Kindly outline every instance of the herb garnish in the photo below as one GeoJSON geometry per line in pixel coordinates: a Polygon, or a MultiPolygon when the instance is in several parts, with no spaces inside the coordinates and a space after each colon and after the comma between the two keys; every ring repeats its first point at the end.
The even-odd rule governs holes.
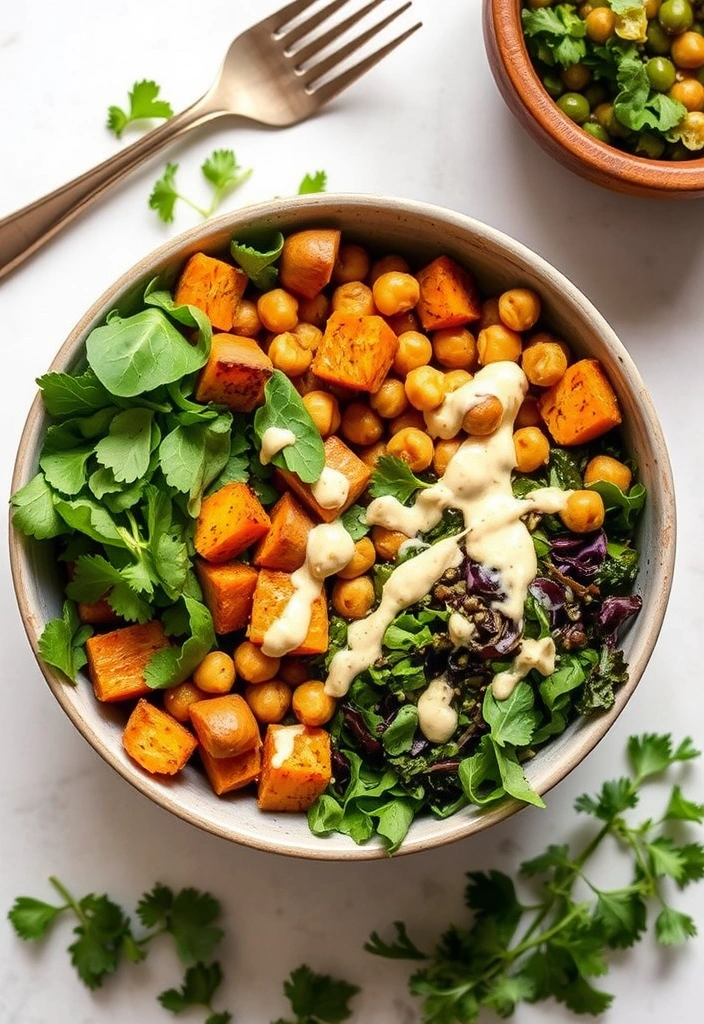
{"type": "Polygon", "coordinates": [[[233,151],[226,149],[214,150],[201,166],[202,175],[212,190],[211,203],[206,207],[200,206],[178,191],[175,178],[179,165],[175,163],[168,163],[161,178],[156,181],[149,199],[149,206],[156,211],[161,220],[167,223],[173,222],[175,204],[179,199],[206,219],[211,216],[220,205],[224,198],[241,185],[251,176],[252,169],[244,170],[238,163],[233,151]]]}
{"type": "Polygon", "coordinates": [[[369,485],[369,493],[374,497],[390,496],[394,497],[403,504],[409,501],[413,494],[418,490],[430,485],[416,476],[405,462],[393,455],[385,454],[378,459],[369,485]]]}
{"type": "Polygon", "coordinates": [[[173,109],[168,102],[158,98],[161,87],[151,80],[135,82],[129,94],[129,110],[126,111],[117,106],[109,106],[107,127],[120,139],[126,127],[136,121],[147,119],[167,119],[173,116],[173,109]]]}

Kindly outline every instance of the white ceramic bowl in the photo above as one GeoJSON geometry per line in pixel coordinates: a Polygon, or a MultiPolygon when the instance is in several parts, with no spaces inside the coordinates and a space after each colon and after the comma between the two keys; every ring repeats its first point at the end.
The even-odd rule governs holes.
{"type": "MultiPolygon", "coordinates": [[[[599,358],[617,391],[624,415],[626,440],[648,494],[637,542],[642,557],[637,589],[643,598],[643,608],[624,634],[622,644],[630,669],[628,685],[619,690],[610,713],[577,722],[540,750],[525,770],[531,784],[542,795],[568,774],[598,743],[624,708],[639,681],[655,645],[669,598],[675,547],[675,514],[672,476],[661,428],[647,391],[629,355],[603,317],[570,281],[529,249],[500,232],[467,217],[434,206],[377,196],[323,194],[277,201],[234,212],[178,236],[128,271],[93,305],[60,348],[50,370],[69,371],[83,358],[85,337],[114,308],[128,313],[131,303],[139,301],[146,283],[159,273],[174,277],[186,258],[197,250],[215,253],[227,249],[231,236],[259,227],[290,231],[316,225],[332,225],[384,251],[402,251],[424,260],[445,252],[473,268],[483,289],[492,294],[519,283],[536,289],[542,297],[545,321],[579,353],[599,358]]],[[[60,614],[62,595],[50,546],[25,539],[10,527],[11,566],[16,594],[26,632],[50,689],[79,732],[114,769],[151,800],[193,824],[226,839],[268,851],[316,859],[362,860],[386,856],[380,842],[358,846],[342,834],[320,839],[310,833],[304,815],[261,813],[251,795],[236,794],[228,798],[217,798],[197,768],[189,767],[172,781],[150,776],[129,759],[120,742],[125,709],[97,702],[85,673],[73,688],[38,657],[38,639],[46,622],[60,614]]],[[[483,830],[514,813],[523,805],[510,801],[483,810],[468,808],[442,821],[427,817],[416,820],[398,853],[409,853],[445,844],[483,830]]],[[[38,396],[31,408],[19,446],[12,485],[14,491],[34,476],[47,419],[38,396]]]]}

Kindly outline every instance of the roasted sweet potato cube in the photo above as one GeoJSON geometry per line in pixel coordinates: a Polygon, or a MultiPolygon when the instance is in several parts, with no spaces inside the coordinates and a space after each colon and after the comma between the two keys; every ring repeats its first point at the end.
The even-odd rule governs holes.
{"type": "Polygon", "coordinates": [[[329,383],[350,389],[374,393],[380,388],[392,365],[398,346],[397,336],[381,316],[375,315],[357,315],[336,311],[328,318],[324,334],[312,364],[313,373],[329,383]]]}
{"type": "Polygon", "coordinates": [[[251,750],[259,744],[260,740],[259,726],[249,706],[241,695],[232,693],[219,697],[211,698],[191,704],[189,709],[191,721],[201,745],[213,758],[232,758],[251,750]]]}
{"type": "Polygon", "coordinates": [[[325,508],[314,498],[313,485],[303,483],[297,475],[285,470],[276,470],[276,477],[280,480],[298,496],[318,518],[325,522],[331,522],[355,502],[365,489],[371,477],[371,469],[335,435],[331,435],[324,443],[326,467],[344,475],[350,484],[347,497],[343,504],[334,508],[325,508]]]}
{"type": "Polygon", "coordinates": [[[481,319],[481,300],[475,280],[471,274],[448,256],[444,255],[434,260],[416,274],[420,287],[420,297],[416,307],[416,311],[425,330],[436,330],[458,326],[481,319]]]}
{"type": "Polygon", "coordinates": [[[292,572],[299,568],[305,560],[308,535],[314,525],[313,521],[287,490],[270,511],[271,526],[268,532],[259,543],[253,554],[254,565],[287,572],[292,572]]]}
{"type": "Polygon", "coordinates": [[[144,769],[153,774],[174,775],[184,767],[196,748],[197,742],[193,734],[170,715],[142,698],[137,703],[129,718],[123,733],[123,745],[128,754],[144,769]]]}
{"type": "Polygon", "coordinates": [[[254,493],[246,484],[233,482],[222,487],[204,499],[195,525],[194,544],[197,553],[208,561],[218,563],[227,562],[235,558],[264,535],[270,527],[269,516],[254,493]]]}
{"type": "Polygon", "coordinates": [[[106,598],[102,598],[97,601],[91,602],[77,602],[77,613],[81,622],[93,625],[108,625],[117,623],[123,621],[111,607],[106,598]]]}
{"type": "Polygon", "coordinates": [[[224,758],[213,758],[201,744],[199,749],[200,758],[213,790],[219,796],[244,787],[258,778],[261,767],[261,744],[237,756],[224,758]]]}
{"type": "Polygon", "coordinates": [[[203,593],[204,600],[212,615],[215,633],[223,634],[244,628],[249,621],[253,596],[258,574],[256,569],[242,562],[210,563],[199,559],[195,565],[196,571],[203,593]]]}
{"type": "MultiPolygon", "coordinates": [[[[254,644],[261,645],[269,628],[280,616],[294,592],[294,587],[289,574],[272,570],[261,569],[255,591],[248,636],[254,644]]],[[[322,654],[328,649],[328,618],[325,594],[323,593],[313,602],[310,626],[306,637],[302,644],[290,653],[296,655],[322,654]]]]}
{"type": "Polygon", "coordinates": [[[231,334],[213,334],[208,361],[199,373],[195,391],[196,400],[204,403],[211,402],[224,405],[234,411],[250,412],[263,403],[265,386],[273,371],[273,363],[253,338],[231,334]]]}
{"type": "Polygon", "coordinates": [[[265,736],[261,770],[258,787],[257,802],[260,810],[277,811],[306,811],[326,789],[331,779],[331,749],[329,733],[322,729],[296,725],[290,726],[270,725],[265,736]]]}
{"type": "Polygon", "coordinates": [[[86,650],[89,673],[97,699],[106,702],[113,702],[141,697],[150,692],[144,678],[144,671],[154,653],[170,645],[161,623],[155,620],[144,624],[135,624],[101,634],[95,634],[86,641],[86,650]]]}
{"type": "Polygon", "coordinates": [[[562,378],[542,395],[539,401],[539,410],[556,444],[569,446],[588,442],[620,424],[622,419],[616,395],[600,363],[592,359],[582,359],[568,366],[562,378]]]}
{"type": "Polygon", "coordinates": [[[195,253],[187,262],[181,273],[175,292],[175,303],[180,304],[188,304],[196,306],[206,314],[215,330],[222,331],[232,331],[234,313],[248,282],[248,277],[242,270],[228,263],[208,256],[202,253],[195,253]]]}
{"type": "Polygon", "coordinates": [[[330,281],[337,257],[341,235],[339,229],[307,229],[290,234],[286,237],[279,262],[279,281],[282,287],[309,299],[314,298],[330,281]]]}

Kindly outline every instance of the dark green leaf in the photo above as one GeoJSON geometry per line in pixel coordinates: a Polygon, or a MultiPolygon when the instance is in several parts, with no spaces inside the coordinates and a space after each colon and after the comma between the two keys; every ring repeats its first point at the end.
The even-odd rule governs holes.
{"type": "Polygon", "coordinates": [[[77,674],[86,663],[85,642],[93,633],[93,628],[80,622],[74,602],[64,601],[61,618],[50,620],[45,626],[38,643],[39,654],[46,663],[60,670],[71,682],[75,683],[77,674]]]}
{"type": "Polygon", "coordinates": [[[404,505],[418,489],[430,486],[417,477],[402,460],[392,455],[382,455],[377,462],[368,488],[369,492],[373,497],[392,496],[404,505]]]}
{"type": "Polygon", "coordinates": [[[325,465],[325,451],[321,436],[297,391],[288,377],[276,369],[265,386],[264,404],[257,409],[254,418],[254,431],[260,445],[266,431],[271,428],[291,430],[296,438],[295,443],[285,447],[271,459],[273,464],[294,473],[305,483],[314,483],[319,479],[325,465]]]}
{"type": "Polygon", "coordinates": [[[612,948],[627,948],[635,944],[646,929],[647,917],[646,905],[639,894],[620,890],[599,892],[593,920],[603,929],[606,943],[612,948]]]}
{"type": "Polygon", "coordinates": [[[392,959],[427,960],[427,954],[423,953],[412,941],[408,935],[405,923],[394,920],[393,924],[396,934],[395,939],[388,943],[381,939],[377,932],[372,932],[369,939],[364,945],[364,949],[371,954],[392,959]]]}
{"type": "Polygon", "coordinates": [[[351,1016],[351,1010],[348,1005],[351,998],[359,991],[358,987],[343,980],[336,979],[328,975],[315,973],[306,965],[302,965],[292,971],[289,977],[284,983],[284,992],[291,1005],[293,1011],[299,1020],[312,1018],[325,1024],[340,1024],[351,1016]]]}
{"type": "Polygon", "coordinates": [[[487,687],[483,704],[483,716],[491,730],[491,737],[499,746],[504,747],[508,744],[515,746],[527,746],[530,742],[540,717],[539,713],[534,707],[534,693],[532,687],[524,681],[520,681],[514,688],[505,700],[498,700],[494,697],[492,687],[487,687]]]}
{"type": "Polygon", "coordinates": [[[181,988],[167,990],[158,995],[158,1000],[164,1008],[178,1014],[193,1006],[204,1006],[209,1008],[213,997],[222,982],[222,972],[219,962],[208,964],[197,962],[186,970],[181,988]]]}

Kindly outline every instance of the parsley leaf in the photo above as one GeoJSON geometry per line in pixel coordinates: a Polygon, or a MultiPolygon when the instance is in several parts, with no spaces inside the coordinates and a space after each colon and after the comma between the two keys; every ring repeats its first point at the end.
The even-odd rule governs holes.
{"type": "Polygon", "coordinates": [[[327,176],[326,172],[321,170],[311,174],[307,173],[299,184],[298,191],[299,195],[324,192],[327,185],[327,176]]]}
{"type": "Polygon", "coordinates": [[[369,485],[369,492],[373,497],[392,496],[403,504],[407,503],[415,492],[430,485],[417,477],[411,470],[405,462],[393,455],[385,454],[378,459],[369,485]]]}
{"type": "Polygon", "coordinates": [[[161,87],[151,80],[144,80],[135,83],[129,94],[129,110],[126,111],[117,106],[109,106],[107,127],[120,139],[126,127],[134,121],[153,118],[167,119],[173,116],[172,106],[167,102],[157,98],[161,87]]]}
{"type": "Polygon", "coordinates": [[[351,1016],[350,999],[359,992],[359,988],[343,980],[336,979],[328,975],[315,973],[306,965],[302,965],[292,971],[289,977],[284,983],[284,992],[296,1017],[294,1022],[281,1021],[276,1024],[340,1024],[351,1016]]]}

